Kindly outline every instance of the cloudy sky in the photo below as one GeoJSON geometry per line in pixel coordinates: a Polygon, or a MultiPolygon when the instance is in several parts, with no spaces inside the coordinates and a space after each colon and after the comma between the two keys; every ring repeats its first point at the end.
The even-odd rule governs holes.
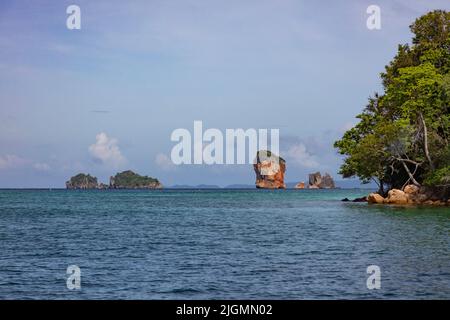
{"type": "Polygon", "coordinates": [[[118,171],[128,169],[159,178],[165,185],[254,183],[254,173],[249,165],[172,165],[169,155],[174,144],[170,139],[171,132],[179,127],[193,131],[193,120],[202,120],[204,128],[279,128],[281,138],[281,154],[287,161],[286,181],[304,181],[308,172],[322,170],[336,176],[341,159],[331,145],[354,121],[354,117],[364,106],[369,96],[380,89],[379,73],[394,55],[398,44],[410,41],[411,35],[408,27],[415,18],[433,9],[450,9],[450,0],[410,1],[319,1],[287,0],[79,1],[0,1],[0,187],[63,187],[67,178],[79,172],[89,172],[105,182],[118,171]],[[81,30],[68,30],[66,9],[71,3],[81,7],[81,30]],[[381,30],[368,30],[366,7],[376,3],[381,9],[381,30]]]}

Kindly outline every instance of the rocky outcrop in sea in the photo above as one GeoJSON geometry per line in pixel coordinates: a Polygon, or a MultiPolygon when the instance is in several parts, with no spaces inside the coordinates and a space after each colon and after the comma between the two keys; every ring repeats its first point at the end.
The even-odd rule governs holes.
{"type": "Polygon", "coordinates": [[[254,165],[254,169],[256,176],[256,188],[267,189],[285,189],[286,185],[284,181],[284,176],[286,169],[286,163],[284,159],[276,155],[269,151],[261,150],[257,152],[256,158],[256,162],[254,165]]]}
{"type": "Polygon", "coordinates": [[[298,183],[293,187],[296,189],[305,189],[305,184],[304,182],[300,182],[298,183]]]}
{"type": "Polygon", "coordinates": [[[89,174],[80,173],[70,178],[70,180],[65,182],[67,190],[68,189],[99,189],[100,187],[98,183],[97,178],[92,176],[89,174]]]}
{"type": "Polygon", "coordinates": [[[110,181],[109,188],[112,189],[159,189],[163,187],[161,183],[158,180],[158,179],[146,176],[142,176],[130,170],[127,170],[110,177],[110,181]]]}
{"type": "Polygon", "coordinates": [[[327,172],[323,177],[320,172],[316,172],[316,173],[309,174],[309,184],[308,188],[313,189],[334,189],[335,187],[335,183],[332,177],[327,172]]]}

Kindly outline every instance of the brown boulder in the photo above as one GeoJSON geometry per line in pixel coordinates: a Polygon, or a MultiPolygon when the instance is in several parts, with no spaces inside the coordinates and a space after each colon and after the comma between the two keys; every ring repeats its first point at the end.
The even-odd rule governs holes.
{"type": "Polygon", "coordinates": [[[411,202],[407,194],[401,190],[397,189],[392,189],[388,192],[388,196],[385,200],[385,203],[392,204],[407,204],[411,202]]]}
{"type": "Polygon", "coordinates": [[[385,199],[382,196],[377,193],[372,193],[368,195],[367,199],[368,203],[374,204],[372,203],[380,204],[384,203],[385,199]]]}
{"type": "Polygon", "coordinates": [[[407,185],[404,189],[404,193],[409,195],[416,194],[419,192],[420,188],[418,186],[414,185],[410,184],[412,185],[407,185]]]}

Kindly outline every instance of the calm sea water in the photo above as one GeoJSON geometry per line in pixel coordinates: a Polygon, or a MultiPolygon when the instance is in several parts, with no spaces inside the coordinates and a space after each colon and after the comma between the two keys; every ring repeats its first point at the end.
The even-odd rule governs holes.
{"type": "Polygon", "coordinates": [[[242,190],[84,191],[50,190],[0,190],[0,299],[268,299],[366,299],[371,298],[402,299],[450,299],[450,208],[400,208],[341,202],[344,197],[353,198],[367,194],[362,190],[286,190],[282,191],[242,190]],[[71,292],[66,286],[68,265],[78,265],[81,269],[81,290],[71,292]],[[368,290],[366,267],[377,264],[381,269],[381,290],[368,290]]]}

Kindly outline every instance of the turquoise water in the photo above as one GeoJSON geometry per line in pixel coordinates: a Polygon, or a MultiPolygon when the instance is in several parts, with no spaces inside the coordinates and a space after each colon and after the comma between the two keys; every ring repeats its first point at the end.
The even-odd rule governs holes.
{"type": "Polygon", "coordinates": [[[354,198],[367,194],[362,190],[172,190],[136,191],[0,190],[0,299],[290,299],[366,299],[375,298],[398,299],[450,299],[450,208],[401,208],[341,202],[342,197],[354,198]],[[66,269],[71,264],[81,268],[81,290],[69,290],[66,286],[66,269]],[[369,290],[366,285],[368,265],[378,265],[381,269],[381,289],[369,290]]]}

